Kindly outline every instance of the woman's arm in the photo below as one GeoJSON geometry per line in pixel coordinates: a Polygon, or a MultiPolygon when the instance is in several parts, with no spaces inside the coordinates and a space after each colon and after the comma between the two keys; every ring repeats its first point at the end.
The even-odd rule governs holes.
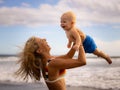
{"type": "MultiPolygon", "coordinates": [[[[78,59],[73,59],[69,58],[65,59],[66,58],[62,59],[64,58],[59,58],[51,61],[49,64],[50,68],[54,70],[67,69],[78,67],[85,65],[86,65],[86,61],[85,52],[83,46],[80,46],[79,51],[78,59]]],[[[74,52],[70,50],[71,52],[68,53],[68,56],[72,54],[74,52]]],[[[73,48],[72,50],[74,50],[73,48]]]]}

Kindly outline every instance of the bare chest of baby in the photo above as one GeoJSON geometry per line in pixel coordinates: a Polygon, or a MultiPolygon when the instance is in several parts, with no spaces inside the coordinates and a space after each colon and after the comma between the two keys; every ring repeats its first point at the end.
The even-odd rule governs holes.
{"type": "Polygon", "coordinates": [[[71,32],[69,31],[65,33],[67,34],[66,35],[69,41],[74,42],[75,42],[76,39],[75,38],[71,32]]]}
{"type": "MultiPolygon", "coordinates": [[[[66,34],[67,37],[69,41],[73,42],[77,41],[76,40],[72,32],[71,31],[67,31],[66,34]]],[[[78,30],[77,31],[79,34],[82,41],[83,42],[86,37],[86,35],[82,32],[78,30]]]]}

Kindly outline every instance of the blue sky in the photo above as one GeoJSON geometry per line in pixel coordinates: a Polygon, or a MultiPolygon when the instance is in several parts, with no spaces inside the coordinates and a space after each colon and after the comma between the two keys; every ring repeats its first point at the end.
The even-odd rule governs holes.
{"type": "Polygon", "coordinates": [[[27,39],[32,36],[37,36],[42,38],[46,38],[52,49],[51,48],[51,53],[54,54],[63,54],[67,52],[68,50],[66,46],[67,44],[67,39],[64,32],[60,26],[60,16],[65,12],[70,10],[74,12],[75,13],[77,17],[77,21],[76,26],[80,29],[87,34],[88,34],[93,37],[99,49],[103,51],[112,56],[120,56],[120,5],[120,1],[118,0],[107,0],[12,0],[14,1],[8,0],[0,0],[0,50],[0,54],[15,54],[19,53],[22,49],[23,46],[27,39]]]}

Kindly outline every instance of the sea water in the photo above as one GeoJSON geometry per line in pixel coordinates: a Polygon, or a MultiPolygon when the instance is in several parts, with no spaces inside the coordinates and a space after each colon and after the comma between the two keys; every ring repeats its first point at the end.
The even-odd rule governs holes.
{"type": "MultiPolygon", "coordinates": [[[[72,69],[67,70],[66,77],[65,75],[66,84],[72,86],[80,86],[91,87],[105,89],[110,89],[119,90],[120,88],[120,58],[112,58],[113,63],[110,66],[104,59],[100,58],[87,58],[87,65],[80,67],[72,69]]],[[[24,82],[24,81],[15,77],[14,72],[19,68],[19,64],[17,64],[17,62],[19,58],[17,57],[11,56],[13,57],[0,57],[0,81],[15,82],[24,82]]],[[[43,79],[42,82],[44,83],[43,79]]],[[[31,82],[31,80],[28,81],[31,82]]]]}

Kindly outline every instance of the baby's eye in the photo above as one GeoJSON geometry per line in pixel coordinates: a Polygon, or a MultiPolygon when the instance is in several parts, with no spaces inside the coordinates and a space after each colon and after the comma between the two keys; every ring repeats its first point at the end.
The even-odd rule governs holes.
{"type": "Polygon", "coordinates": [[[66,23],[66,21],[62,21],[62,23],[66,23]]]}

